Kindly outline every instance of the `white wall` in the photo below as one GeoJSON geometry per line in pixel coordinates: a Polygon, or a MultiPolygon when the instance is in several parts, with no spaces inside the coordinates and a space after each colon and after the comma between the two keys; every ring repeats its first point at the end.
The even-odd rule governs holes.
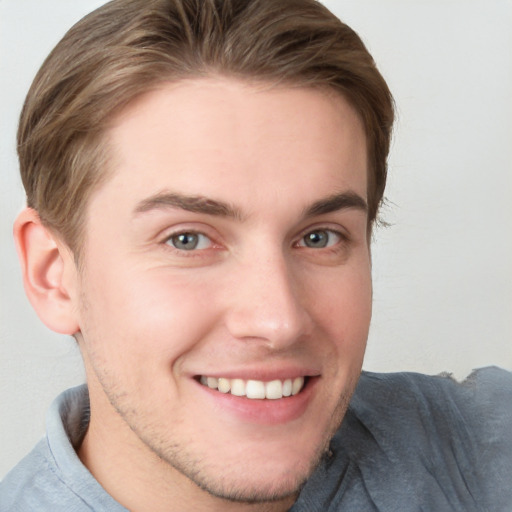
{"type": "MultiPolygon", "coordinates": [[[[362,35],[395,95],[399,116],[390,164],[389,204],[384,217],[394,225],[376,232],[374,248],[374,316],[365,366],[368,370],[383,371],[411,370],[430,373],[449,370],[462,379],[472,368],[492,364],[512,369],[512,35],[512,2],[505,0],[332,0],[324,2],[362,35]]],[[[14,139],[18,113],[31,80],[44,57],[72,23],[103,2],[98,0],[0,0],[0,405],[0,478],[44,433],[44,414],[51,400],[61,390],[84,380],[75,341],[50,333],[37,319],[24,295],[11,236],[11,223],[23,204],[23,192],[17,173],[14,139]]]]}

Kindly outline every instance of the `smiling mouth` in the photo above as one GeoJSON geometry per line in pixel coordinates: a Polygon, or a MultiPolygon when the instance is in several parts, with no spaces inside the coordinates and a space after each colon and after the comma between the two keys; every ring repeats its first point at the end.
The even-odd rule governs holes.
{"type": "Polygon", "coordinates": [[[302,391],[306,382],[306,377],[299,377],[292,379],[266,381],[209,377],[205,376],[197,378],[202,385],[225,394],[230,394],[235,396],[244,397],[251,399],[268,399],[272,400],[284,398],[296,395],[302,391]]]}

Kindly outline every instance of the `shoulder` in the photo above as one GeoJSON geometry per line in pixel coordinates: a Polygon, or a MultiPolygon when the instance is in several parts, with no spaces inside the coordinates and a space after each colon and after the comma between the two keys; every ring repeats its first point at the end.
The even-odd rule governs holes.
{"type": "Polygon", "coordinates": [[[65,391],[53,403],[47,415],[46,426],[47,430],[46,437],[0,482],[0,512],[26,512],[35,510],[45,512],[88,512],[92,511],[127,512],[124,508],[109,496],[81,462],[76,453],[75,449],[80,443],[88,423],[89,415],[88,391],[85,385],[65,391]]]}
{"type": "Polygon", "coordinates": [[[46,438],[36,445],[34,449],[9,472],[0,484],[0,512],[28,511],[33,510],[54,512],[76,510],[90,510],[83,507],[83,503],[77,496],[70,492],[68,488],[59,477],[59,472],[52,459],[46,438]]]}
{"type": "Polygon", "coordinates": [[[453,437],[460,439],[467,437],[474,442],[484,442],[501,434],[503,440],[509,438],[509,432],[512,419],[512,373],[495,367],[491,367],[473,371],[463,382],[458,382],[448,374],[430,376],[414,373],[399,373],[383,374],[363,372],[351,404],[352,412],[362,420],[372,423],[376,421],[385,428],[388,436],[390,432],[388,427],[421,427],[423,436],[434,435],[437,442],[453,437]]]}
{"type": "Polygon", "coordinates": [[[512,374],[496,367],[475,371],[462,384],[447,375],[429,376],[411,373],[380,374],[374,373],[363,373],[344,421],[333,440],[333,450],[344,463],[347,472],[353,475],[353,488],[360,487],[374,503],[381,503],[386,511],[410,503],[410,510],[485,510],[502,511],[509,510],[512,499],[512,428],[512,374]]]}
{"type": "Polygon", "coordinates": [[[486,396],[498,396],[502,395],[511,396],[512,392],[512,373],[497,367],[488,367],[475,370],[463,381],[458,383],[450,373],[444,373],[434,376],[410,372],[384,373],[362,372],[354,397],[362,396],[369,397],[384,393],[390,397],[398,392],[402,397],[415,397],[419,395],[439,398],[439,394],[444,395],[450,395],[455,398],[460,397],[471,396],[478,401],[486,396]]]}

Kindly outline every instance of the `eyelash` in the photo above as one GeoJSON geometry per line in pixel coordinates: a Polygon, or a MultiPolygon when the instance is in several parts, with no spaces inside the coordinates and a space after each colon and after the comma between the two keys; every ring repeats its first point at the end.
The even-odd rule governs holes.
{"type": "MultiPolygon", "coordinates": [[[[210,236],[198,230],[191,229],[177,231],[166,236],[162,243],[168,249],[184,257],[200,257],[203,251],[214,248],[215,242],[210,236]],[[204,248],[180,249],[172,245],[172,239],[185,235],[204,237],[209,240],[210,246],[204,248]]],[[[296,242],[294,242],[293,247],[304,249],[308,249],[330,251],[334,252],[349,241],[348,236],[342,232],[328,227],[316,227],[312,229],[310,228],[302,234],[296,242]],[[331,237],[333,235],[338,239],[332,245],[328,245],[324,247],[315,248],[307,245],[305,238],[309,235],[320,232],[328,233],[331,237]]]]}
{"type": "Polygon", "coordinates": [[[194,247],[193,249],[189,250],[184,249],[180,249],[171,245],[173,239],[175,239],[178,237],[186,235],[191,236],[203,237],[209,240],[210,246],[215,244],[211,237],[200,231],[194,230],[190,230],[184,230],[169,234],[163,241],[163,244],[171,250],[188,257],[198,255],[199,251],[200,252],[208,249],[212,247],[200,248],[198,249],[194,247]]]}
{"type": "Polygon", "coordinates": [[[306,237],[310,236],[314,234],[323,233],[329,234],[329,238],[327,242],[329,244],[331,238],[333,234],[337,239],[335,242],[330,245],[323,246],[315,249],[336,250],[340,244],[344,243],[348,241],[348,237],[343,233],[337,230],[325,227],[317,227],[319,228],[310,229],[300,237],[298,242],[296,242],[296,246],[304,248],[309,248],[313,249],[315,248],[307,245],[306,237]]]}

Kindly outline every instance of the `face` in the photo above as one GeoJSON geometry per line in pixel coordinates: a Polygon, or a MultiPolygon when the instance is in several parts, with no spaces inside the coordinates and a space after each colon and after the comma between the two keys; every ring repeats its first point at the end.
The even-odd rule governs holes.
{"type": "Polygon", "coordinates": [[[124,445],[120,453],[131,469],[147,467],[170,481],[231,500],[272,500],[292,495],[311,472],[341,420],[361,369],[371,312],[371,287],[366,205],[367,163],[364,131],[360,120],[344,99],[335,93],[311,89],[270,87],[212,78],[166,85],[140,99],[119,116],[110,132],[113,177],[91,197],[86,220],[86,237],[75,310],[81,330],[80,341],[90,389],[92,414],[88,436],[103,440],[105,446],[124,445]]]}

